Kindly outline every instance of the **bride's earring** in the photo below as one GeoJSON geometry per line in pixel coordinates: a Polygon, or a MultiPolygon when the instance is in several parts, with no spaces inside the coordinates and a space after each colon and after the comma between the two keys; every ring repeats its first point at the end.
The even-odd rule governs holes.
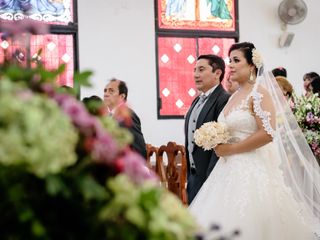
{"type": "Polygon", "coordinates": [[[253,72],[254,71],[250,70],[250,76],[248,82],[248,83],[253,84],[255,83],[254,76],[253,77],[253,72]]]}

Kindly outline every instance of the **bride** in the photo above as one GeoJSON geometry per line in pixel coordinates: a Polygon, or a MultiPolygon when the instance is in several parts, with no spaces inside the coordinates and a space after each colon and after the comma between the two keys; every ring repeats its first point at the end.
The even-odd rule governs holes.
{"type": "Polygon", "coordinates": [[[252,240],[301,240],[316,239],[320,231],[320,172],[319,167],[302,134],[276,82],[271,74],[261,75],[262,67],[262,61],[253,44],[246,42],[233,44],[229,51],[231,80],[238,82],[240,87],[238,91],[234,93],[217,120],[226,123],[229,132],[232,137],[232,143],[218,145],[214,150],[220,159],[207,180],[189,207],[199,224],[204,228],[209,228],[213,224],[219,224],[223,231],[229,232],[238,229],[241,233],[239,239],[252,240]]]}

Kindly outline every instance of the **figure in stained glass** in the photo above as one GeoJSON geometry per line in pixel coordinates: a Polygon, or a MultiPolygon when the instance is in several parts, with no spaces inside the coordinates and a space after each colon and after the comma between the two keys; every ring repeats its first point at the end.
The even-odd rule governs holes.
{"type": "Polygon", "coordinates": [[[186,0],[168,0],[166,4],[166,17],[173,17],[177,16],[178,17],[182,15],[183,15],[183,11],[186,0]]]}
{"type": "Polygon", "coordinates": [[[232,19],[230,12],[227,7],[225,0],[207,0],[207,5],[210,5],[211,3],[211,16],[207,17],[209,18],[213,18],[227,19],[232,19]]]}
{"type": "Polygon", "coordinates": [[[13,13],[18,12],[23,12],[31,15],[32,14],[49,14],[55,16],[57,16],[62,15],[65,9],[63,2],[63,0],[1,0],[0,3],[0,13],[9,12],[13,13]]]}

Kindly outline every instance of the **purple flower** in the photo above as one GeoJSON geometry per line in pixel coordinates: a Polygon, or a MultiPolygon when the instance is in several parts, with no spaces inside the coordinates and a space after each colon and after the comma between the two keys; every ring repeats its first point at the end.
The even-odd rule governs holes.
{"type": "Polygon", "coordinates": [[[316,150],[319,146],[319,144],[318,143],[314,141],[315,142],[312,142],[311,146],[313,150],[316,150]]]}
{"type": "MultiPolygon", "coordinates": [[[[54,96],[55,92],[53,85],[49,83],[43,83],[45,84],[41,84],[40,87],[41,91],[45,93],[49,96],[51,97],[54,96]]],[[[37,77],[38,75],[33,78],[34,79],[33,82],[34,80],[33,84],[36,84],[37,78],[40,79],[37,77]]]]}
{"type": "Polygon", "coordinates": [[[113,139],[110,134],[108,134],[101,124],[94,116],[90,115],[85,107],[82,103],[78,101],[72,96],[68,94],[57,94],[53,97],[62,109],[70,118],[79,131],[84,137],[92,139],[92,157],[95,161],[112,165],[115,158],[118,154],[118,147],[116,143],[113,139]]]}
{"type": "Polygon", "coordinates": [[[118,153],[118,148],[115,142],[110,135],[105,132],[103,133],[99,133],[93,144],[92,156],[95,161],[108,164],[109,165],[113,165],[113,161],[117,155],[118,153]]]}
{"type": "Polygon", "coordinates": [[[82,133],[86,136],[91,135],[96,125],[96,120],[93,116],[89,114],[83,104],[75,99],[74,97],[69,95],[70,94],[55,94],[54,98],[60,106],[65,113],[70,117],[75,126],[77,126],[82,133]]]}
{"type": "Polygon", "coordinates": [[[312,112],[308,112],[306,117],[306,121],[311,124],[314,122],[314,116],[312,112]]]}
{"type": "Polygon", "coordinates": [[[67,101],[70,96],[67,94],[62,94],[56,93],[58,94],[55,94],[54,98],[56,102],[60,105],[61,105],[65,102],[63,101],[67,101]]]}
{"type": "Polygon", "coordinates": [[[143,182],[146,180],[157,181],[158,179],[154,173],[154,172],[149,169],[146,165],[145,159],[142,158],[139,154],[132,151],[126,151],[124,157],[123,155],[124,165],[124,171],[134,182],[138,183],[138,184],[143,182]]]}

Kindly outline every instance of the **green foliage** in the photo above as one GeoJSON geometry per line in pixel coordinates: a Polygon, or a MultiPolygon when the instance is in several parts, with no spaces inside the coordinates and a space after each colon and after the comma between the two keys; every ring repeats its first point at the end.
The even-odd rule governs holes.
{"type": "Polygon", "coordinates": [[[76,72],[74,75],[74,81],[79,85],[89,87],[91,86],[91,84],[88,79],[92,76],[93,72],[91,71],[85,71],[81,72],[76,72]]]}
{"type": "Polygon", "coordinates": [[[49,70],[45,69],[43,65],[40,64],[33,68],[29,67],[22,67],[21,65],[13,64],[11,65],[5,65],[0,68],[0,76],[5,77],[15,82],[24,82],[30,85],[32,80],[36,81],[45,82],[49,82],[54,83],[54,82],[59,74],[63,73],[65,70],[65,64],[60,65],[58,69],[54,70],[49,70]]]}
{"type": "Polygon", "coordinates": [[[0,164],[0,199],[1,197],[0,211],[2,215],[0,219],[1,239],[106,239],[113,240],[132,239],[136,240],[147,239],[175,240],[193,239],[193,235],[196,229],[196,225],[187,210],[175,196],[163,189],[155,186],[147,181],[141,186],[133,184],[125,175],[118,175],[112,178],[108,177],[101,178],[97,174],[102,166],[98,166],[90,163],[86,168],[79,169],[77,165],[64,170],[58,174],[49,175],[44,178],[40,178],[26,171],[23,166],[5,166],[0,164]]]}
{"type": "Polygon", "coordinates": [[[0,206],[1,216],[0,221],[1,239],[105,239],[104,234],[104,222],[98,219],[97,217],[101,208],[108,198],[108,194],[104,187],[94,179],[92,173],[88,170],[80,172],[76,171],[75,167],[65,170],[58,174],[53,175],[49,175],[44,178],[40,178],[28,172],[21,166],[5,166],[0,164],[0,196],[2,200],[0,206]]]}
{"type": "Polygon", "coordinates": [[[173,195],[168,192],[164,189],[154,186],[147,182],[138,188],[124,175],[120,175],[115,178],[109,180],[107,185],[112,197],[104,207],[100,214],[100,218],[106,222],[106,233],[107,239],[143,239],[176,240],[193,239],[196,225],[189,213],[182,205],[180,201],[173,195]]]}

